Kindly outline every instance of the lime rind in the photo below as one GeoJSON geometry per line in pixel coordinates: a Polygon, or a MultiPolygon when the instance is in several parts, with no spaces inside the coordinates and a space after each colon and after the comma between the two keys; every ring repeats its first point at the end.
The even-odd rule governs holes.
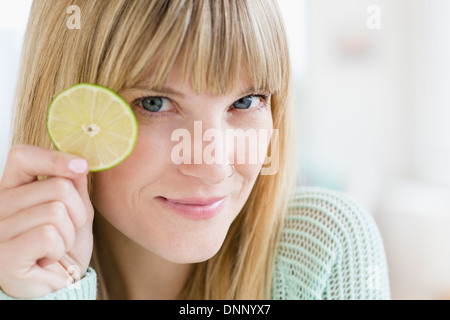
{"type": "MultiPolygon", "coordinates": [[[[108,163],[90,167],[90,172],[98,172],[110,169],[118,165],[128,158],[132,152],[136,144],[138,132],[138,123],[133,111],[126,101],[122,97],[112,90],[106,87],[97,84],[85,83],[79,83],[68,88],[60,92],[53,100],[48,109],[47,113],[46,126],[50,139],[57,150],[65,152],[68,151],[63,149],[53,136],[50,124],[52,119],[51,116],[54,106],[62,97],[67,96],[73,91],[85,88],[91,91],[100,91],[107,92],[111,98],[111,102],[117,101],[125,111],[123,116],[128,116],[132,124],[132,134],[131,138],[123,138],[130,141],[129,147],[120,156],[116,156],[116,158],[108,163]]],[[[104,149],[111,151],[111,145],[106,145],[104,149]]],[[[97,147],[97,161],[100,157],[99,150],[97,147]]],[[[90,116],[91,120],[95,112],[92,111],[90,116]]],[[[77,156],[86,157],[86,155],[81,153],[77,156]]],[[[93,143],[98,143],[94,140],[92,140],[93,143]]],[[[81,116],[80,120],[81,121],[83,120],[81,116]]],[[[120,132],[116,134],[120,135],[120,132]]]]}

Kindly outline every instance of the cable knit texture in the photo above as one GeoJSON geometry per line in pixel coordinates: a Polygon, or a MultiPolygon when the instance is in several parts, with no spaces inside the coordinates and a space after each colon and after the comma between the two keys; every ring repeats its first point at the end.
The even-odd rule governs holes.
{"type": "MultiPolygon", "coordinates": [[[[306,300],[321,299],[390,299],[390,292],[386,259],[382,240],[372,216],[347,196],[338,192],[317,188],[304,187],[295,190],[290,198],[289,207],[277,252],[272,289],[272,300],[299,299],[306,300]]],[[[84,278],[71,286],[40,298],[45,300],[72,299],[96,299],[97,289],[97,275],[90,267],[84,278]]],[[[11,300],[12,298],[0,291],[0,300],[11,300]]]]}
{"type": "Polygon", "coordinates": [[[390,299],[390,292],[386,259],[383,243],[377,227],[371,215],[359,206],[349,197],[341,193],[319,188],[302,188],[293,193],[282,233],[276,260],[272,294],[273,299],[329,299],[390,299]]]}
{"type": "MultiPolygon", "coordinates": [[[[97,293],[97,276],[95,272],[92,268],[88,268],[87,272],[83,278],[74,284],[66,288],[56,291],[45,296],[34,300],[95,300],[97,293]]],[[[19,300],[9,296],[0,290],[0,300],[19,300]]]]}

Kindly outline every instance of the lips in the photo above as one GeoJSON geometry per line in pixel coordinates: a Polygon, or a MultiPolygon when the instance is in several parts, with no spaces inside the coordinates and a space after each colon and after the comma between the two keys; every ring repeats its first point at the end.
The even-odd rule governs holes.
{"type": "Polygon", "coordinates": [[[194,220],[202,220],[211,218],[215,216],[220,213],[224,206],[228,198],[226,195],[225,197],[203,198],[192,198],[174,199],[170,199],[162,197],[157,197],[156,200],[163,204],[167,208],[176,213],[186,218],[194,220]]]}
{"type": "Polygon", "coordinates": [[[175,203],[188,205],[201,206],[205,206],[213,204],[226,198],[226,196],[223,197],[216,197],[207,199],[197,198],[172,199],[166,198],[165,199],[170,202],[175,203]]]}

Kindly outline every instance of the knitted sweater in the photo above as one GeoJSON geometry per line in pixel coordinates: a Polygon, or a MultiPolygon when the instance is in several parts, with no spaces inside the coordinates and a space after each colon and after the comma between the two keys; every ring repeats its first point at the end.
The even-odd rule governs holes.
{"type": "MultiPolygon", "coordinates": [[[[386,259],[383,244],[376,225],[370,214],[363,210],[350,198],[338,192],[317,188],[297,188],[291,197],[278,249],[272,283],[272,300],[315,299],[390,299],[390,292],[386,259]]],[[[95,271],[89,268],[84,278],[71,286],[40,298],[45,300],[62,299],[95,299],[97,291],[97,279],[95,271]]],[[[0,300],[12,299],[0,290],[0,300]]]]}

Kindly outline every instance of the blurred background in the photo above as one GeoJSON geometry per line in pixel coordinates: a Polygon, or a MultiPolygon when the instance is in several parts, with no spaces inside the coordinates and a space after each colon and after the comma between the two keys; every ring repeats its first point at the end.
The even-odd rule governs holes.
{"type": "MultiPolygon", "coordinates": [[[[378,225],[384,241],[388,261],[393,299],[450,299],[450,89],[450,34],[450,1],[428,0],[279,0],[288,31],[294,70],[296,119],[300,168],[299,184],[324,187],[348,193],[370,211],[378,225]]],[[[0,158],[0,175],[3,169],[10,140],[11,110],[22,41],[31,0],[16,0],[0,2],[0,158]]]]}

